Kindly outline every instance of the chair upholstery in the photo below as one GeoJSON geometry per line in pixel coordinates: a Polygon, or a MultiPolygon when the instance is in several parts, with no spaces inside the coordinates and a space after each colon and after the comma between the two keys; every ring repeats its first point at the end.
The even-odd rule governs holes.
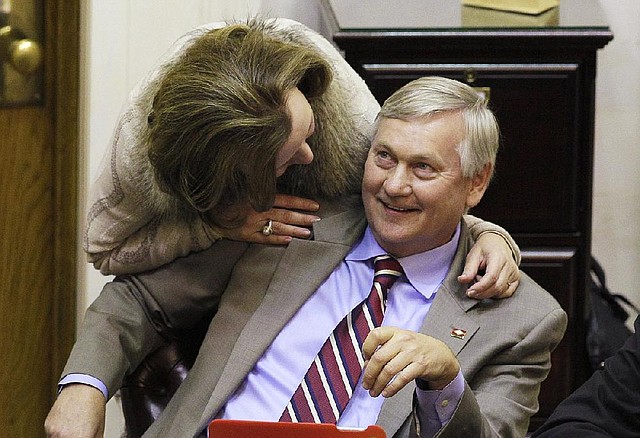
{"type": "Polygon", "coordinates": [[[167,404],[186,377],[194,363],[211,318],[204,319],[194,328],[171,340],[147,356],[134,372],[126,376],[120,391],[125,424],[125,437],[130,438],[137,438],[141,436],[163,411],[167,404]]]}

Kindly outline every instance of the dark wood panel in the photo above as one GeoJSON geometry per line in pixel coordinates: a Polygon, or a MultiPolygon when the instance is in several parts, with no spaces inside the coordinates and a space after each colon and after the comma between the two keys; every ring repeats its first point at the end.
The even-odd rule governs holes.
{"type": "Polygon", "coordinates": [[[522,252],[522,269],[538,283],[555,297],[569,316],[567,331],[562,341],[552,354],[552,367],[547,379],[543,382],[539,398],[540,408],[539,412],[532,418],[531,425],[532,430],[540,426],[558,404],[573,390],[577,376],[583,376],[588,370],[584,361],[584,339],[581,321],[576,316],[583,298],[577,295],[576,277],[580,267],[579,259],[575,248],[546,248],[528,249],[524,248],[522,252]]]}
{"type": "Polygon", "coordinates": [[[0,324],[0,349],[3,353],[3,359],[0,363],[0,373],[3,389],[0,393],[0,424],[9,432],[6,436],[33,436],[33,421],[43,421],[50,397],[49,364],[49,335],[53,329],[48,315],[53,302],[49,285],[54,274],[50,246],[53,236],[52,164],[48,144],[51,133],[48,128],[46,111],[39,107],[15,109],[0,109],[0,126],[9,128],[0,138],[0,236],[0,324]]]}
{"type": "Polygon", "coordinates": [[[36,104],[0,108],[0,254],[0,350],[2,354],[0,365],[0,437],[44,437],[44,420],[56,395],[57,382],[72,345],[75,329],[77,169],[77,121],[79,0],[50,0],[44,5],[45,23],[44,60],[45,80],[43,99],[36,104]]]}

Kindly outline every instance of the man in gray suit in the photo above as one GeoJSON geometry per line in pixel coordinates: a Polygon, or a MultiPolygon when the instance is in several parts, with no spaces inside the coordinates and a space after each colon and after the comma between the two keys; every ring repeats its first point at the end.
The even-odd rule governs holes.
{"type": "MultiPolygon", "coordinates": [[[[325,206],[321,221],[314,225],[312,240],[295,240],[286,248],[223,242],[214,249],[194,254],[149,274],[121,278],[102,293],[87,313],[86,324],[64,372],[89,375],[103,382],[110,393],[119,387],[123,376],[160,343],[167,330],[189,325],[214,306],[218,309],[191,372],[147,436],[197,436],[213,418],[240,418],[277,421],[286,414],[296,418],[301,411],[291,407],[311,367],[323,368],[326,361],[315,357],[345,315],[369,296],[376,257],[385,253],[397,259],[400,266],[391,270],[398,279],[378,294],[386,304],[383,325],[372,329],[362,346],[362,374],[346,406],[335,411],[338,425],[362,427],[374,423],[381,425],[389,437],[432,436],[446,437],[525,436],[530,416],[537,411],[540,385],[550,370],[550,353],[561,340],[567,322],[565,313],[551,296],[523,273],[518,293],[508,300],[473,301],[457,280],[472,242],[461,216],[481,200],[492,174],[498,146],[498,126],[485,101],[466,85],[442,78],[421,78],[398,90],[383,106],[366,163],[362,191],[362,203],[345,200],[342,205],[325,206]],[[229,279],[227,270],[240,257],[229,279]]],[[[96,398],[84,402],[88,412],[84,420],[98,433],[103,422],[104,396],[95,390],[96,398]]],[[[58,415],[55,404],[49,417],[58,415]]],[[[72,388],[64,389],[58,401],[72,388]]]]}

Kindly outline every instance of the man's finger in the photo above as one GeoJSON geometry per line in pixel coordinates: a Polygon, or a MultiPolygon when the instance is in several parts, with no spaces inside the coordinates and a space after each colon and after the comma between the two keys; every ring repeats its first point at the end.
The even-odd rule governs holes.
{"type": "Polygon", "coordinates": [[[393,327],[385,326],[372,329],[365,339],[362,349],[365,360],[369,360],[375,351],[389,340],[397,329],[393,327]]]}

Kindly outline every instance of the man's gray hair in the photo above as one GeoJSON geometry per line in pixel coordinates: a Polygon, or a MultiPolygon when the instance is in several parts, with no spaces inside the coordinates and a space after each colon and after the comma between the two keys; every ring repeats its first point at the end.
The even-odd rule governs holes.
{"type": "Polygon", "coordinates": [[[474,177],[490,162],[495,169],[495,162],[499,144],[499,130],[496,118],[493,113],[487,106],[487,101],[484,96],[476,91],[471,87],[455,80],[439,77],[423,77],[406,84],[385,101],[378,116],[378,121],[381,117],[405,120],[427,118],[436,113],[451,111],[460,111],[463,117],[465,128],[465,134],[461,143],[458,147],[463,175],[468,178],[474,177]]]}

